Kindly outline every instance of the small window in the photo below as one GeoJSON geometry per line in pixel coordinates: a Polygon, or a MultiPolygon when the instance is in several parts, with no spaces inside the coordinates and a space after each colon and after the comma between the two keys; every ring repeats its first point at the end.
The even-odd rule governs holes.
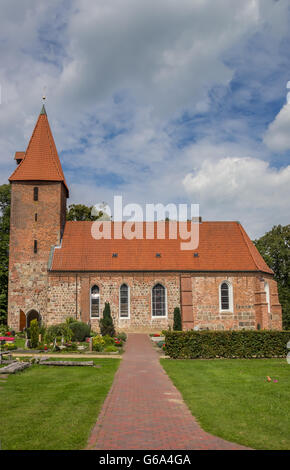
{"type": "Polygon", "coordinates": [[[34,201],[38,201],[38,194],[39,196],[38,192],[39,193],[38,189],[40,189],[38,187],[34,187],[34,201]]]}
{"type": "Polygon", "coordinates": [[[128,318],[129,316],[129,288],[126,284],[122,284],[120,288],[120,317],[123,318],[128,318]]]}
{"type": "Polygon", "coordinates": [[[153,287],[152,292],[152,316],[155,317],[162,317],[166,316],[166,291],[164,286],[160,284],[157,284],[153,287]]]}
{"type": "Polygon", "coordinates": [[[220,298],[220,311],[233,311],[233,299],[232,286],[230,282],[226,281],[225,281],[221,283],[220,288],[220,294],[219,292],[220,298]]]}
{"type": "Polygon", "coordinates": [[[270,294],[269,283],[267,282],[266,281],[264,285],[265,287],[266,298],[268,313],[270,313],[270,294]]]}
{"type": "Polygon", "coordinates": [[[38,218],[38,216],[36,212],[35,214],[35,222],[37,222],[38,218]]]}
{"type": "Polygon", "coordinates": [[[99,316],[99,304],[100,300],[99,287],[95,285],[91,288],[91,318],[98,318],[99,316]]]}
{"type": "Polygon", "coordinates": [[[38,249],[37,242],[37,240],[34,240],[34,253],[37,253],[38,249]]]}
{"type": "Polygon", "coordinates": [[[221,286],[221,309],[224,310],[229,310],[229,287],[227,283],[223,283],[221,286]]]}

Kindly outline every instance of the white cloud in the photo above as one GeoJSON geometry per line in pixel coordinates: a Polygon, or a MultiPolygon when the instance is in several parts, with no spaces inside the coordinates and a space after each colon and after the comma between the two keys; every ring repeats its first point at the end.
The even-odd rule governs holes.
{"type": "Polygon", "coordinates": [[[281,152],[285,151],[290,150],[290,104],[286,103],[282,108],[273,121],[269,126],[264,136],[264,142],[271,150],[281,152]]]}
{"type": "Polygon", "coordinates": [[[220,159],[216,162],[206,161],[199,170],[194,173],[188,173],[183,180],[184,189],[201,204],[201,212],[205,209],[206,216],[219,220],[239,220],[249,227],[252,235],[262,235],[264,231],[279,223],[289,223],[290,174],[290,165],[279,170],[270,167],[269,163],[256,158],[246,157],[228,157],[220,159]]]}
{"type": "MultiPolygon", "coordinates": [[[[287,31],[288,0],[244,0],[240,3],[229,0],[99,0],[93,2],[89,0],[40,2],[36,0],[2,0],[0,23],[0,79],[3,101],[0,107],[0,183],[5,182],[14,168],[13,155],[15,150],[25,150],[39,110],[43,87],[47,87],[47,111],[59,152],[64,151],[63,159],[73,201],[92,203],[104,199],[109,201],[112,190],[98,179],[94,184],[94,176],[100,176],[107,171],[116,174],[125,184],[116,184],[116,192],[122,192],[127,202],[184,201],[187,197],[182,181],[194,167],[201,171],[201,161],[213,166],[228,156],[261,158],[261,154],[250,140],[244,120],[231,116],[217,127],[208,120],[191,130],[198,135],[196,143],[184,149],[179,148],[177,140],[182,141],[182,124],[175,125],[175,119],[186,109],[192,117],[196,113],[211,112],[211,88],[218,84],[225,90],[235,73],[236,63],[225,62],[228,51],[246,50],[249,38],[256,34],[264,34],[272,44],[277,44],[287,31]],[[226,142],[228,135],[236,135],[237,144],[226,142]]],[[[272,54],[265,48],[262,55],[257,50],[254,58],[259,60],[259,67],[274,67],[272,54]]],[[[211,205],[202,208],[215,219],[231,208],[211,212],[211,205]]],[[[240,91],[240,103],[248,99],[249,92],[246,86],[240,91]]],[[[241,203],[240,215],[234,216],[241,218],[244,213],[241,203]]],[[[285,202],[281,194],[281,209],[285,202]]],[[[248,61],[243,55],[239,61],[248,61]]]]}

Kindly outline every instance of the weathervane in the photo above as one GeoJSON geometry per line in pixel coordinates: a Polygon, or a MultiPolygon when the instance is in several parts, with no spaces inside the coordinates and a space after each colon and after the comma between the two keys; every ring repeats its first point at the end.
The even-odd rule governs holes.
{"type": "Polygon", "coordinates": [[[45,90],[46,92],[46,86],[44,86],[43,90],[43,94],[42,98],[43,102],[43,104],[46,99],[46,95],[45,90]]]}

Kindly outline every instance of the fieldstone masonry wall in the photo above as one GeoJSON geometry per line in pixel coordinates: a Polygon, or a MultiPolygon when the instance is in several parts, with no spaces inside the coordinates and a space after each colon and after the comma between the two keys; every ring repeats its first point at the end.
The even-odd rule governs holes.
{"type": "Polygon", "coordinates": [[[47,309],[44,318],[48,325],[62,322],[69,316],[86,322],[91,321],[92,330],[99,331],[99,319],[90,319],[90,288],[95,284],[99,286],[100,292],[100,317],[103,311],[106,301],[110,303],[112,316],[117,329],[129,332],[143,332],[158,331],[169,326],[173,327],[173,312],[175,307],[180,305],[183,311],[180,292],[181,278],[186,277],[191,286],[192,305],[188,311],[189,303],[188,296],[183,297],[186,309],[186,319],[184,326],[189,322],[191,328],[223,330],[232,329],[255,329],[259,326],[263,328],[281,329],[281,315],[278,310],[276,282],[269,276],[267,280],[270,286],[270,294],[271,304],[269,313],[264,290],[260,291],[264,286],[264,282],[258,274],[238,273],[230,275],[226,273],[187,274],[172,273],[74,273],[70,275],[63,273],[49,273],[47,291],[47,309]],[[152,317],[151,293],[155,283],[162,283],[167,289],[167,316],[161,319],[152,317]],[[225,279],[233,285],[233,311],[225,312],[220,312],[219,291],[219,286],[225,279]],[[124,282],[130,287],[130,318],[120,318],[119,311],[119,289],[124,282]]]}

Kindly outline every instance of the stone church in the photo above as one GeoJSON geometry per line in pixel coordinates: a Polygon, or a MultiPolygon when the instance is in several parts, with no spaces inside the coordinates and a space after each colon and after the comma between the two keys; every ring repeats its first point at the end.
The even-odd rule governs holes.
{"type": "Polygon", "coordinates": [[[169,238],[167,229],[165,239],[94,239],[91,234],[92,222],[82,221],[66,222],[66,206],[69,192],[44,106],[43,106],[26,150],[15,154],[16,168],[9,180],[11,184],[11,220],[10,237],[8,325],[17,330],[23,330],[34,317],[46,325],[59,323],[70,317],[91,323],[92,329],[96,331],[106,302],[110,303],[112,315],[117,330],[131,332],[158,331],[173,325],[174,307],[180,307],[184,329],[282,329],[282,318],[276,284],[271,271],[238,221],[199,221],[199,247],[192,251],[180,249],[180,240],[169,238]]]}

